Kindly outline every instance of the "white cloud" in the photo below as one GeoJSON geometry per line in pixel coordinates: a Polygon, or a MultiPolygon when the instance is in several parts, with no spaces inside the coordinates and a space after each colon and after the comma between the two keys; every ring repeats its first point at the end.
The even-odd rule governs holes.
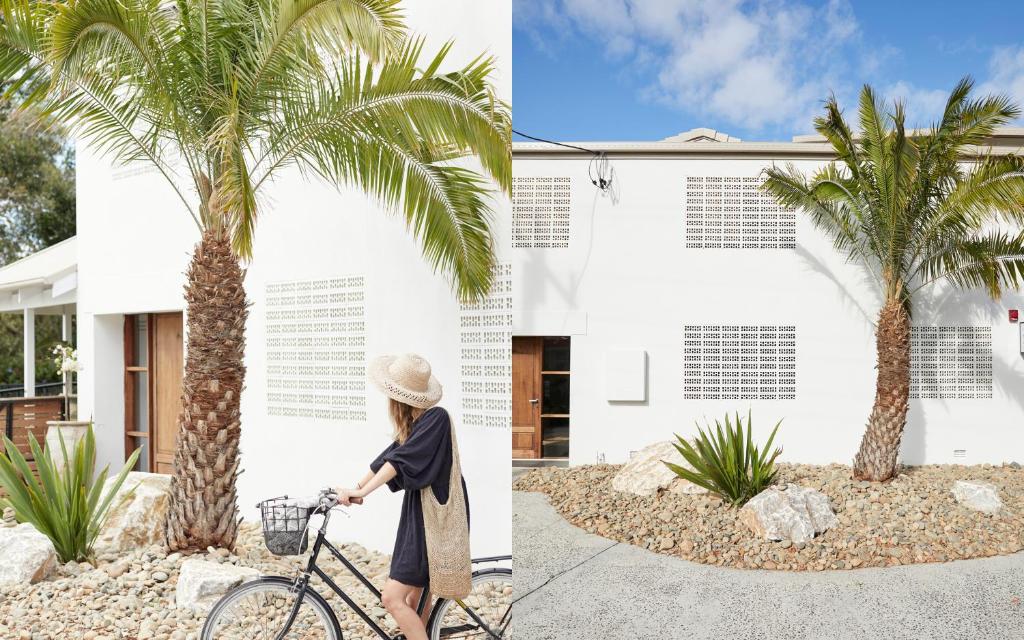
{"type": "MultiPolygon", "coordinates": [[[[650,79],[639,90],[640,99],[661,103],[747,131],[809,132],[826,96],[835,93],[851,119],[856,118],[856,100],[861,86],[852,77],[884,78],[883,68],[901,55],[899,49],[885,43],[865,44],[849,0],[829,0],[821,6],[809,0],[515,0],[514,21],[517,27],[529,33],[540,46],[556,55],[559,46],[571,46],[579,35],[597,42],[622,75],[650,79]]],[[[905,80],[873,80],[890,108],[894,99],[904,99],[909,127],[927,127],[940,117],[951,86],[929,87],[905,80]]],[[[993,48],[986,73],[976,88],[975,95],[1003,93],[1024,107],[1024,45],[993,48]]],[[[1015,123],[1024,124],[1024,115],[1015,123]]]]}
{"type": "MultiPolygon", "coordinates": [[[[997,48],[992,55],[989,62],[989,77],[985,82],[979,85],[977,91],[980,95],[989,94],[1000,94],[1007,95],[1020,107],[1024,107],[1024,46],[1018,47],[1005,47],[997,48]]],[[[1017,124],[1024,124],[1024,117],[1017,119],[1017,124]]]]}
{"type": "Polygon", "coordinates": [[[651,85],[644,88],[642,96],[698,114],[712,114],[745,129],[781,126],[806,132],[810,127],[810,115],[820,110],[820,102],[832,88],[829,81],[838,76],[844,56],[834,55],[838,49],[857,38],[860,30],[847,0],[831,0],[823,6],[813,6],[801,0],[608,0],[516,0],[514,18],[517,26],[532,33],[536,41],[579,33],[602,43],[605,55],[635,65],[638,70],[657,69],[651,85]]]}
{"type": "Polygon", "coordinates": [[[886,103],[887,111],[891,110],[894,100],[902,100],[906,108],[906,128],[927,128],[940,119],[950,91],[941,89],[929,89],[916,86],[904,81],[900,81],[884,88],[881,93],[886,103]]]}

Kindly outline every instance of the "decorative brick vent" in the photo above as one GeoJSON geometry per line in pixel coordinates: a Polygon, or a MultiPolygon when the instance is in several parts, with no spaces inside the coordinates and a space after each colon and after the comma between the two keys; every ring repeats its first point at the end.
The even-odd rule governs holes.
{"type": "Polygon", "coordinates": [[[992,330],[990,326],[912,326],[911,331],[911,380],[910,397],[924,399],[992,399],[992,330]]]}
{"type": "Polygon", "coordinates": [[[684,398],[689,399],[760,400],[792,400],[796,398],[796,327],[791,325],[684,325],[684,398]]]}
{"type": "Polygon", "coordinates": [[[686,178],[685,208],[685,240],[687,249],[793,249],[796,245],[796,214],[793,209],[783,208],[769,195],[759,189],[762,179],[757,177],[690,176],[686,178]]]}
{"type": "Polygon", "coordinates": [[[512,220],[512,239],[514,248],[568,248],[569,242],[571,177],[514,177],[512,196],[513,207],[512,220]]]}
{"type": "Polygon", "coordinates": [[[267,394],[268,415],[333,420],[366,421],[366,337],[363,276],[349,276],[328,279],[268,284],[266,288],[267,394]]]}
{"type": "Polygon", "coordinates": [[[480,303],[462,305],[460,314],[462,421],[465,426],[511,428],[511,351],[512,315],[511,264],[504,263],[496,266],[494,283],[490,294],[480,303]]]}
{"type": "Polygon", "coordinates": [[[144,175],[158,173],[159,169],[155,166],[149,163],[134,163],[124,167],[120,167],[112,172],[112,179],[117,180],[124,180],[144,175]]]}

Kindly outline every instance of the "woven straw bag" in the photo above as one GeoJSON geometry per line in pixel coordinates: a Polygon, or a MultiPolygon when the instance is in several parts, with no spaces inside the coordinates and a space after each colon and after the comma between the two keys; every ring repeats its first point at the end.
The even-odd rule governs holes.
{"type": "Polygon", "coordinates": [[[430,591],[434,596],[448,599],[465,598],[471,591],[472,587],[470,550],[468,524],[457,441],[453,424],[451,428],[452,458],[448,500],[446,504],[440,504],[430,486],[420,490],[424,523],[429,570],[430,591]]]}

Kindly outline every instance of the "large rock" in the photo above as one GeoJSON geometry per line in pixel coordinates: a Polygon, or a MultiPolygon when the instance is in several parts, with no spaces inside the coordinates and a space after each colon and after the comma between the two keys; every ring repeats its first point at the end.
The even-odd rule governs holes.
{"type": "Polygon", "coordinates": [[[195,559],[188,559],[182,563],[177,583],[175,596],[176,604],[179,608],[187,608],[199,613],[207,613],[221,596],[230,589],[242,583],[258,578],[260,574],[256,569],[195,559]]]}
{"type": "Polygon", "coordinates": [[[784,489],[771,487],[763,491],[746,503],[740,510],[740,520],[757,535],[769,540],[790,540],[794,542],[806,542],[818,534],[836,525],[838,520],[831,508],[828,497],[816,490],[791,484],[784,489]]]}
{"type": "MultiPolygon", "coordinates": [[[[151,546],[165,544],[164,524],[169,501],[170,475],[139,472],[130,472],[111,504],[105,524],[94,546],[97,555],[110,554],[119,554],[151,546]]],[[[113,479],[109,479],[104,489],[104,496],[111,487],[113,479]]]]}
{"type": "Polygon", "coordinates": [[[612,480],[612,486],[615,490],[642,496],[649,496],[671,486],[671,492],[685,494],[706,493],[706,490],[679,477],[662,462],[666,461],[682,466],[687,465],[671,441],[664,441],[649,445],[637,452],[612,480]]]}
{"type": "Polygon", "coordinates": [[[57,558],[54,546],[48,538],[28,522],[12,527],[0,529],[0,586],[13,586],[34,583],[46,578],[57,566],[57,558]]]}
{"type": "Polygon", "coordinates": [[[975,510],[990,514],[997,514],[1001,509],[1003,504],[994,485],[987,483],[968,481],[956,481],[952,490],[952,494],[957,502],[975,510]]]}

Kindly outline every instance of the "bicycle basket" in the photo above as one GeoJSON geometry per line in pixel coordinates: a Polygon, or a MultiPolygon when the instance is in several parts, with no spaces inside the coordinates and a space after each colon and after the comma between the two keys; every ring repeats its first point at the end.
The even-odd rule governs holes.
{"type": "Polygon", "coordinates": [[[308,544],[308,536],[307,527],[309,519],[317,507],[316,501],[311,500],[278,498],[264,501],[260,503],[262,526],[265,543],[269,551],[277,556],[299,555],[306,551],[308,544]]]}

